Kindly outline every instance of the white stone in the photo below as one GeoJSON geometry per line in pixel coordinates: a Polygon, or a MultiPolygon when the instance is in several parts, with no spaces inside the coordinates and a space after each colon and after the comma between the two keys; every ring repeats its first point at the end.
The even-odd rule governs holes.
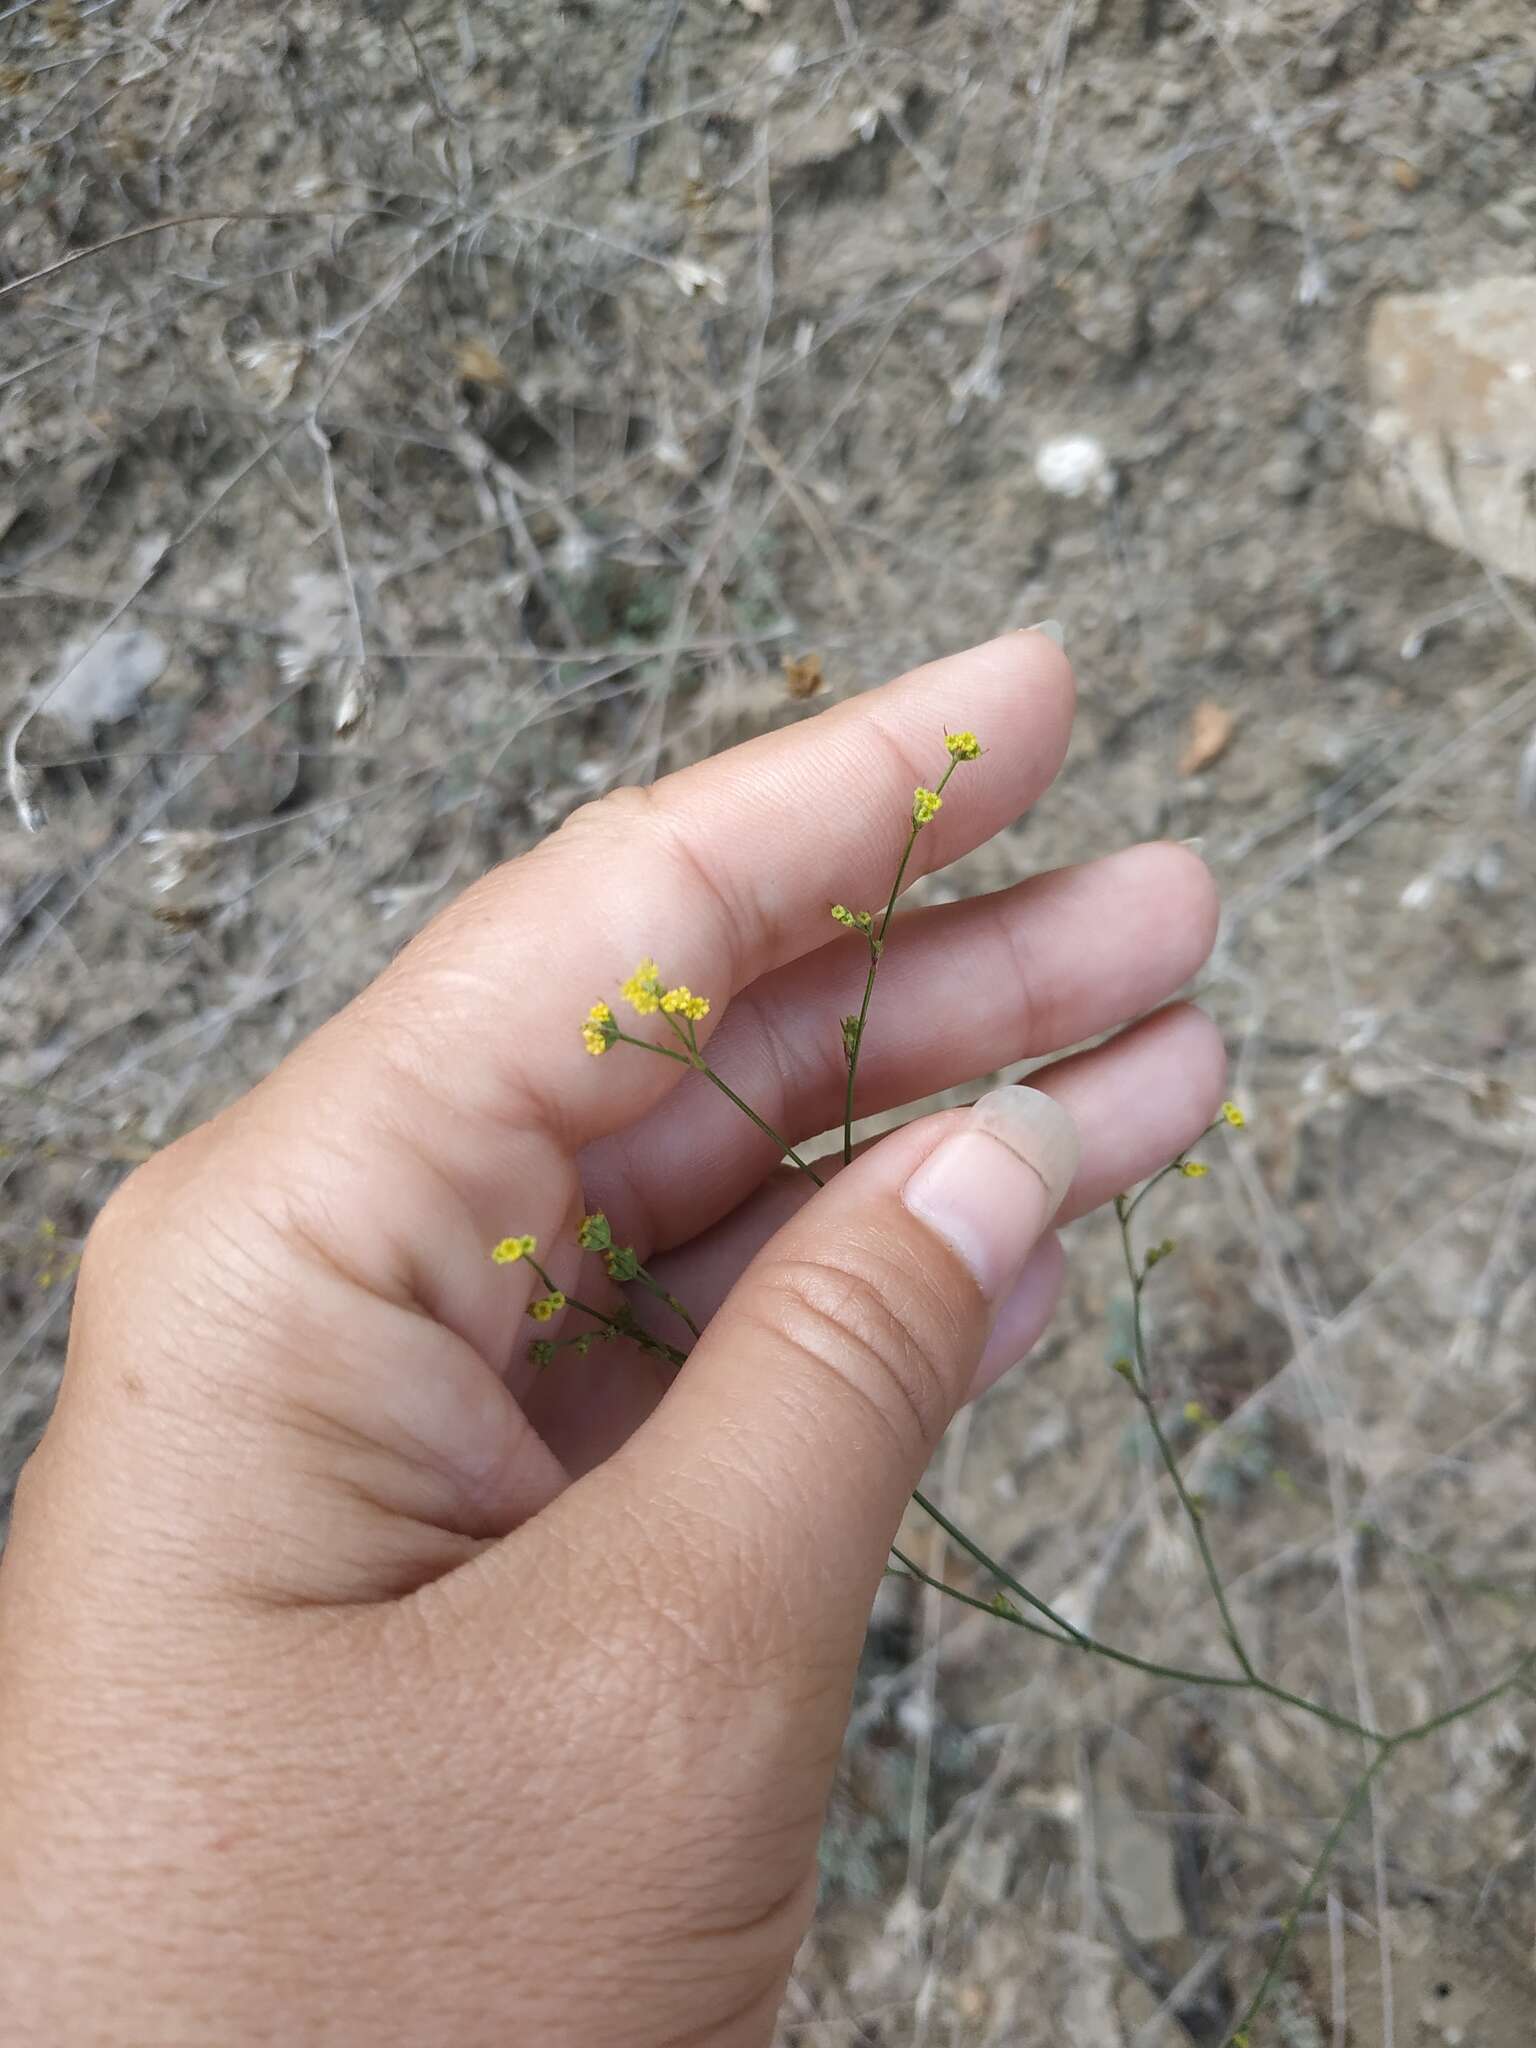
{"type": "Polygon", "coordinates": [[[1434,294],[1385,297],[1375,308],[1368,341],[1370,487],[1375,508],[1385,520],[1467,552],[1505,575],[1536,581],[1536,288],[1536,277],[1496,278],[1434,294]]]}
{"type": "Polygon", "coordinates": [[[1036,452],[1035,473],[1043,488],[1055,495],[1072,498],[1091,495],[1107,500],[1114,492],[1114,472],[1103,444],[1094,437],[1086,434],[1069,434],[1047,439],[1036,452]]]}

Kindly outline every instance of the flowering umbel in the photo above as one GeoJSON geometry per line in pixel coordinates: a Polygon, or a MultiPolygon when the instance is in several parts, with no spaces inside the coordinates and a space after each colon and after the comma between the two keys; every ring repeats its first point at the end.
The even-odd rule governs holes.
{"type": "Polygon", "coordinates": [[[685,984],[665,991],[660,1001],[660,1008],[665,1015],[681,1015],[692,1021],[700,1021],[710,1013],[710,1003],[708,999],[694,994],[685,984]]]}
{"type": "Polygon", "coordinates": [[[620,995],[641,1016],[654,1014],[661,1008],[663,990],[658,968],[654,960],[647,957],[641,960],[632,974],[621,986],[620,995]]]}
{"type": "Polygon", "coordinates": [[[600,1056],[617,1040],[618,1027],[609,1004],[599,1001],[592,1005],[582,1029],[582,1038],[588,1052],[594,1056],[600,1056]]]}
{"type": "Polygon", "coordinates": [[[491,1254],[493,1261],[499,1264],[510,1264],[533,1256],[537,1250],[537,1240],[532,1234],[506,1237],[496,1245],[491,1254]]]}
{"type": "Polygon", "coordinates": [[[942,807],[943,798],[936,790],[920,787],[914,791],[912,815],[914,826],[921,827],[932,821],[942,807]]]}

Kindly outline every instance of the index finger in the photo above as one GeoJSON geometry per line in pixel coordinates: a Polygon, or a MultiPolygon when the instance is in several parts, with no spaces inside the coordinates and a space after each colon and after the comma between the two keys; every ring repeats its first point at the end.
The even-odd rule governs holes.
{"type": "Polygon", "coordinates": [[[579,1029],[592,1002],[610,1000],[642,954],[657,960],[663,979],[709,996],[715,1021],[732,993],[828,938],[831,900],[878,912],[888,894],[912,823],[914,790],[933,787],[948,764],[946,730],[975,731],[985,751],[960,766],[949,799],[919,834],[905,880],[945,865],[1021,815],[1051,783],[1067,748],[1074,698],[1070,667],[1053,640],[1037,632],[1012,633],[930,664],[782,731],[754,740],[645,789],[625,789],[584,808],[536,851],[483,879],[432,925],[373,990],[359,1014],[407,1033],[431,1025],[430,1068],[458,1116],[537,1125],[573,1149],[628,1122],[665,1094],[682,1069],[661,1059],[592,1060],[579,1029]]]}

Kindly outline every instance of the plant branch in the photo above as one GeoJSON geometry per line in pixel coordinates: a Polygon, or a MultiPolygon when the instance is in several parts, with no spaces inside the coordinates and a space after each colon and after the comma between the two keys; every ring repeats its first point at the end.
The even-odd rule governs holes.
{"type": "MultiPolygon", "coordinates": [[[[868,933],[870,960],[857,1021],[847,1053],[848,1072],[846,1085],[843,1133],[843,1157],[845,1165],[851,1163],[853,1155],[853,1127],[856,1077],[863,1036],[870,1009],[876,976],[886,936],[919,833],[923,828],[914,818],[897,869],[888,900],[877,929],[868,933]]],[[[959,763],[952,756],[934,792],[941,797],[959,763]]]]}

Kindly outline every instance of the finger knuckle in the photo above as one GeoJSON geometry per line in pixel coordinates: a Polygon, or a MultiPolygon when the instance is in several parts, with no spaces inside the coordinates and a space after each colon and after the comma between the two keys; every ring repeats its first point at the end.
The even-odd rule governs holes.
{"type": "Polygon", "coordinates": [[[562,830],[581,842],[596,840],[601,847],[622,851],[627,861],[650,855],[681,884],[693,908],[708,921],[712,936],[712,952],[730,964],[728,978],[735,984],[735,961],[773,946],[756,890],[733,879],[732,863],[699,841],[688,806],[663,783],[655,786],[625,786],[611,791],[572,815],[562,830]]]}
{"type": "Polygon", "coordinates": [[[797,1259],[778,1268],[768,1311],[780,1340],[813,1370],[818,1384],[833,1384],[875,1414],[905,1456],[935,1444],[950,1420],[956,1397],[944,1362],[954,1357],[960,1333],[937,1288],[926,1282],[920,1269],[893,1257],[867,1253],[859,1257],[797,1259]]]}
{"type": "Polygon", "coordinates": [[[620,846],[650,810],[652,800],[646,789],[632,785],[622,785],[583,803],[568,814],[551,844],[559,842],[585,844],[593,839],[610,846],[620,846]]]}
{"type": "Polygon", "coordinates": [[[82,1260],[82,1283],[100,1268],[115,1264],[120,1257],[131,1256],[156,1230],[156,1219],[163,1216],[170,1197],[169,1184],[174,1173],[168,1149],[134,1168],[113,1190],[93,1221],[85,1243],[82,1260]]]}

